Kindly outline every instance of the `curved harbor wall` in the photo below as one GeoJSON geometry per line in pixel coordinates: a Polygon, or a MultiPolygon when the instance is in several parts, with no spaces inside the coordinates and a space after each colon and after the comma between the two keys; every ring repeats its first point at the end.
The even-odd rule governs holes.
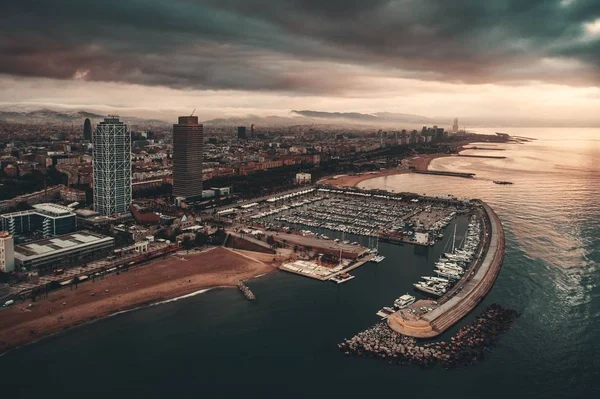
{"type": "Polygon", "coordinates": [[[440,305],[430,312],[417,319],[405,317],[402,311],[398,311],[388,318],[388,325],[396,331],[402,334],[418,338],[432,338],[438,336],[465,316],[488,294],[498,275],[504,259],[505,249],[505,240],[503,228],[500,220],[492,208],[482,202],[484,218],[484,252],[479,258],[474,266],[476,268],[475,273],[468,281],[461,281],[443,297],[439,301],[440,305]],[[464,287],[458,291],[456,287],[461,286],[464,287]]]}

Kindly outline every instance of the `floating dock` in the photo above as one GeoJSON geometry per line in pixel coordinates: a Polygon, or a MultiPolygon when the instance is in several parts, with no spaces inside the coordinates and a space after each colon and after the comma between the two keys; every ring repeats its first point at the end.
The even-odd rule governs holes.
{"type": "Polygon", "coordinates": [[[355,276],[347,274],[343,275],[339,274],[332,277],[328,280],[337,283],[335,284],[340,284],[345,283],[355,278],[355,276]]]}
{"type": "MultiPolygon", "coordinates": [[[[484,220],[482,234],[484,238],[484,246],[472,269],[447,293],[439,300],[437,306],[429,312],[423,315],[415,314],[404,309],[397,312],[387,318],[387,322],[390,328],[401,334],[417,338],[432,338],[441,334],[473,310],[491,289],[497,277],[504,259],[505,245],[505,239],[501,221],[493,210],[486,203],[481,203],[484,220]]],[[[410,308],[419,308],[423,306],[422,301],[416,301],[410,308]]]]}
{"type": "Polygon", "coordinates": [[[375,314],[383,319],[386,319],[390,316],[395,313],[395,310],[394,310],[390,308],[384,307],[375,314]]]}

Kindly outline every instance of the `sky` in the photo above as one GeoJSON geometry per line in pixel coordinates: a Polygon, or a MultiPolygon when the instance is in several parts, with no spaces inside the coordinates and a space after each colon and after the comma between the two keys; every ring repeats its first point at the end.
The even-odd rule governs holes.
{"type": "Polygon", "coordinates": [[[0,109],[36,108],[77,109],[164,119],[190,113],[193,108],[202,119],[252,114],[290,116],[292,110],[312,110],[334,112],[395,112],[430,116],[583,121],[600,122],[600,13],[600,0],[151,0],[0,0],[0,109]]]}

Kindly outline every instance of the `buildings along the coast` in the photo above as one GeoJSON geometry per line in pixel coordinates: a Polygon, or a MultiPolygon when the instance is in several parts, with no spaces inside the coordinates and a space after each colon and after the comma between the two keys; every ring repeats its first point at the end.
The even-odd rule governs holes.
{"type": "Polygon", "coordinates": [[[72,209],[68,207],[51,203],[45,203],[41,204],[33,205],[34,209],[0,215],[0,230],[5,230],[13,235],[26,235],[30,233],[40,233],[45,237],[66,234],[75,231],[77,227],[76,216],[72,209]]]}
{"type": "Polygon", "coordinates": [[[105,258],[113,253],[115,238],[105,236],[88,231],[79,231],[77,232],[18,245],[14,247],[15,266],[18,268],[24,268],[27,270],[49,270],[56,267],[64,268],[90,262],[99,259],[105,258]]]}
{"type": "Polygon", "coordinates": [[[13,238],[11,234],[5,231],[0,231],[0,272],[9,273],[13,271],[15,267],[14,250],[14,243],[13,238]]]}

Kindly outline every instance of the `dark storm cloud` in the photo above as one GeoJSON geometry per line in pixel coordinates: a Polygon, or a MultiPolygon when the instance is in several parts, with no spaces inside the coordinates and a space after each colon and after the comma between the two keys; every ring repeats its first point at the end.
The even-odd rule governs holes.
{"type": "Polygon", "coordinates": [[[317,93],[338,93],[351,86],[356,73],[347,73],[343,67],[324,67],[333,64],[365,65],[385,75],[469,83],[508,82],[531,79],[578,84],[599,84],[600,37],[589,37],[584,40],[585,24],[600,18],[600,3],[596,0],[575,0],[569,3],[557,0],[200,0],[141,1],[111,0],[94,1],[70,0],[45,1],[19,0],[0,4],[0,73],[22,76],[37,76],[63,79],[80,78],[102,81],[116,81],[183,88],[266,90],[317,93]],[[556,60],[570,61],[571,69],[564,69],[556,60]]]}

